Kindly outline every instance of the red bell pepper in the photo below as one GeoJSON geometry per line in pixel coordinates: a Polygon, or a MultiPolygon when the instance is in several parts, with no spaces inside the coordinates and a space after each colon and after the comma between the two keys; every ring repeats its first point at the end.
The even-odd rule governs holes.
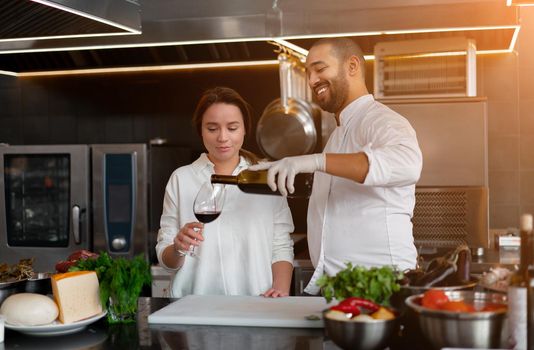
{"type": "Polygon", "coordinates": [[[340,304],[333,306],[329,309],[343,312],[347,314],[352,314],[351,318],[352,317],[359,315],[361,312],[360,308],[358,306],[352,305],[342,305],[340,304]]]}
{"type": "Polygon", "coordinates": [[[349,297],[342,301],[339,305],[353,307],[362,307],[368,310],[372,313],[378,311],[379,307],[381,306],[369,300],[363,298],[355,297],[349,297]]]}

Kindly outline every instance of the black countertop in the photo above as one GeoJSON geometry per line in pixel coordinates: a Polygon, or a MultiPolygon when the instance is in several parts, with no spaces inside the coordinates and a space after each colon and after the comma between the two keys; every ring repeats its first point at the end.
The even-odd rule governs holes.
{"type": "Polygon", "coordinates": [[[324,336],[322,329],[278,328],[181,325],[148,325],[147,318],[149,314],[169,304],[174,300],[166,298],[150,298],[144,297],[139,299],[139,307],[137,323],[118,325],[108,325],[103,319],[89,326],[84,330],[75,334],[47,337],[35,337],[26,335],[10,330],[6,330],[4,343],[0,343],[0,350],[23,349],[55,350],[66,349],[227,349],[231,350],[250,349],[293,349],[297,350],[318,349],[340,349],[324,336]]]}
{"type": "MultiPolygon", "coordinates": [[[[253,349],[306,350],[335,350],[339,349],[324,333],[323,329],[249,327],[181,325],[166,325],[148,324],[147,319],[148,315],[169,304],[174,299],[141,297],[139,301],[139,309],[136,323],[119,325],[108,325],[103,319],[74,334],[49,337],[34,337],[6,329],[4,343],[0,343],[0,350],[23,349],[53,350],[72,349],[211,349],[230,350],[253,349]]],[[[512,266],[518,262],[518,251],[497,251],[487,250],[484,255],[473,259],[474,274],[485,271],[494,266],[512,266]]],[[[406,349],[417,350],[430,349],[417,331],[411,333],[406,330],[416,329],[416,323],[409,315],[404,317],[404,335],[392,339],[391,350],[402,350],[406,349]]]]}
{"type": "MultiPolygon", "coordinates": [[[[169,304],[174,299],[141,297],[139,301],[139,309],[136,323],[116,325],[109,325],[102,319],[88,326],[82,331],[73,334],[48,337],[40,337],[30,336],[6,329],[4,343],[0,343],[0,350],[25,349],[46,350],[85,349],[189,349],[250,350],[254,349],[267,350],[340,350],[324,333],[324,329],[250,327],[148,324],[147,319],[148,315],[169,304]]],[[[427,345],[421,342],[421,336],[411,337],[395,337],[392,341],[391,350],[419,350],[428,349],[427,345]]]]}

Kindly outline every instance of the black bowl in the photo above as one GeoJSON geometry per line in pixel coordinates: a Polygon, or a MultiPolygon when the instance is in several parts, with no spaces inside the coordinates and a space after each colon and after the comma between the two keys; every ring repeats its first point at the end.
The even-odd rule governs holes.
{"type": "Polygon", "coordinates": [[[32,293],[47,295],[52,293],[51,282],[51,273],[45,273],[33,273],[32,277],[27,280],[25,287],[25,292],[32,293]]]}

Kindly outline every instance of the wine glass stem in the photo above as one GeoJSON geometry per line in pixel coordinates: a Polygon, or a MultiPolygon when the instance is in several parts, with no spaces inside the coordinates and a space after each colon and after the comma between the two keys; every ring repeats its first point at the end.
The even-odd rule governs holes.
{"type": "MultiPolygon", "coordinates": [[[[189,250],[188,254],[192,257],[198,257],[196,250],[196,245],[191,244],[189,248],[189,250]]],[[[199,230],[201,229],[195,228],[193,229],[197,232],[201,231],[199,230]]],[[[198,242],[198,240],[196,239],[194,240],[198,242]]]]}

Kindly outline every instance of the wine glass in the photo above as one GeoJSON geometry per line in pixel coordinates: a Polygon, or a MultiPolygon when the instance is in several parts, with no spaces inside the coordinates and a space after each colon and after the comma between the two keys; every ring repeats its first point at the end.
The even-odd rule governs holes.
{"type": "MultiPolygon", "coordinates": [[[[208,181],[203,184],[196,196],[193,206],[194,214],[198,221],[206,224],[211,222],[218,218],[221,212],[223,205],[225,192],[224,185],[214,184],[208,181]]],[[[195,250],[196,246],[191,245],[187,253],[189,255],[193,257],[198,257],[195,250]]]]}

